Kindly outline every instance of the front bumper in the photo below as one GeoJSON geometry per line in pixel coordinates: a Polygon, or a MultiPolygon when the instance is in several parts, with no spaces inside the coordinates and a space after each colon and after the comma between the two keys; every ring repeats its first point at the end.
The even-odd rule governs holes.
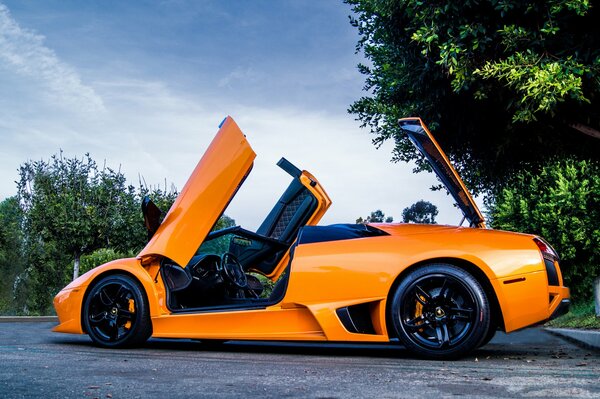
{"type": "Polygon", "coordinates": [[[54,299],[53,303],[59,320],[59,325],[53,328],[54,332],[82,334],[83,330],[81,324],[81,307],[85,289],[85,287],[71,288],[66,288],[59,292],[54,299]]]}

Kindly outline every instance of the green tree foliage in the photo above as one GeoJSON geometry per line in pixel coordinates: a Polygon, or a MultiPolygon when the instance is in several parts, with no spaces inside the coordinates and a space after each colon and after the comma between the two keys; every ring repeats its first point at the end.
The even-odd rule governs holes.
{"type": "MultiPolygon", "coordinates": [[[[96,162],[87,154],[81,158],[65,158],[61,153],[51,157],[49,161],[29,161],[20,166],[20,179],[17,183],[19,205],[23,213],[22,232],[24,239],[23,258],[28,267],[18,278],[16,293],[27,300],[17,305],[22,313],[44,313],[49,309],[52,296],[72,278],[79,276],[80,261],[82,256],[92,254],[101,249],[113,251],[115,255],[130,255],[139,251],[145,244],[147,238],[141,212],[141,197],[149,194],[158,205],[168,210],[177,194],[173,189],[169,192],[156,188],[140,187],[139,192],[131,185],[127,185],[125,176],[119,171],[106,166],[99,168],[96,162]]],[[[101,250],[92,260],[109,255],[101,250]]],[[[91,266],[89,258],[85,269],[91,266]]]]}
{"type": "MultiPolygon", "coordinates": [[[[48,314],[51,310],[51,301],[54,295],[73,278],[100,265],[116,259],[135,256],[146,245],[147,239],[141,208],[142,199],[147,195],[162,210],[161,221],[171,207],[178,194],[175,188],[149,187],[141,182],[138,189],[126,184],[125,176],[118,170],[112,169],[104,165],[101,169],[88,154],[81,158],[64,158],[62,152],[46,161],[27,161],[19,168],[20,178],[17,183],[18,195],[0,202],[0,271],[3,277],[0,281],[0,314],[48,314]]],[[[235,225],[235,221],[224,214],[215,225],[215,230],[235,225]]]]}
{"type": "MultiPolygon", "coordinates": [[[[205,241],[198,250],[198,254],[202,253],[205,254],[209,253],[218,254],[222,254],[229,251],[230,244],[232,237],[236,234],[229,233],[213,239],[205,241]]],[[[225,229],[229,227],[236,226],[235,220],[227,215],[222,215],[217,221],[211,230],[212,231],[217,231],[225,229]]]]}
{"type": "Polygon", "coordinates": [[[222,230],[222,229],[235,226],[236,224],[235,220],[232,218],[226,215],[222,215],[217,221],[215,225],[212,229],[212,231],[222,230]]]}
{"type": "Polygon", "coordinates": [[[120,252],[112,248],[101,248],[91,253],[83,255],[81,257],[80,267],[80,271],[82,274],[98,266],[118,259],[135,257],[138,252],[134,250],[131,250],[127,252],[120,252]]]}
{"type": "Polygon", "coordinates": [[[384,213],[380,210],[376,210],[376,211],[371,212],[371,214],[365,218],[359,217],[356,221],[356,223],[360,224],[377,223],[389,223],[393,222],[393,217],[391,216],[386,217],[384,213]]]}
{"type": "Polygon", "coordinates": [[[436,224],[435,217],[439,214],[437,207],[433,204],[427,201],[419,200],[413,204],[409,207],[405,208],[402,213],[404,223],[415,222],[413,223],[432,224],[436,224]]]}
{"type": "Polygon", "coordinates": [[[571,154],[584,158],[597,158],[600,152],[600,5],[586,0],[553,0],[534,2],[511,0],[476,0],[433,2],[417,0],[345,0],[355,13],[351,20],[361,36],[356,51],[363,51],[370,63],[358,67],[366,77],[365,89],[369,94],[355,102],[349,109],[375,136],[374,143],[378,145],[389,138],[395,141],[393,160],[417,160],[418,170],[428,167],[397,128],[398,117],[419,116],[426,121],[473,191],[490,194],[523,167],[539,167],[548,156],[571,154]]]}
{"type": "Polygon", "coordinates": [[[14,284],[17,277],[24,271],[25,265],[23,259],[23,238],[21,230],[22,218],[22,213],[18,201],[16,197],[10,197],[0,203],[0,276],[3,276],[0,280],[0,314],[13,314],[16,310],[14,306],[15,296],[14,284]]]}
{"type": "Polygon", "coordinates": [[[135,192],[133,187],[126,187],[126,179],[122,173],[107,167],[100,169],[88,154],[81,158],[64,158],[61,153],[54,156],[48,161],[28,161],[20,167],[20,180],[18,184],[18,192],[25,216],[25,230],[31,240],[44,243],[52,242],[59,243],[62,251],[70,256],[74,264],[73,279],[79,275],[79,261],[82,254],[90,253],[99,248],[108,247],[113,243],[120,245],[121,239],[130,237],[135,229],[125,211],[132,204],[135,192]],[[123,215],[126,217],[113,217],[116,215],[123,215]]]}
{"type": "Polygon", "coordinates": [[[569,159],[548,163],[539,173],[523,172],[514,178],[511,185],[500,193],[490,208],[493,228],[538,234],[546,239],[558,252],[561,257],[561,268],[566,284],[570,286],[575,298],[590,298],[593,279],[600,275],[600,163],[569,159]]]}

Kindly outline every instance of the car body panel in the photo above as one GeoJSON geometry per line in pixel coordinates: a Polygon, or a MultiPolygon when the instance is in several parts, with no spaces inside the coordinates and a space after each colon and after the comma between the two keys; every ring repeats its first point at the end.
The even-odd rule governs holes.
{"type": "MultiPolygon", "coordinates": [[[[282,339],[378,342],[390,340],[385,324],[385,308],[391,287],[402,272],[425,262],[450,262],[458,260],[474,265],[488,277],[502,310],[502,317],[506,332],[516,330],[549,318],[558,303],[548,304],[548,288],[543,262],[530,236],[499,231],[445,226],[374,224],[377,228],[394,233],[387,236],[297,245],[295,251],[288,288],[283,300],[277,305],[249,311],[234,311],[173,314],[167,309],[164,298],[165,291],[160,274],[156,273],[156,283],[152,279],[151,268],[142,267],[138,260],[116,261],[95,269],[82,277],[88,284],[77,285],[81,297],[90,281],[104,273],[120,270],[127,271],[141,281],[148,295],[154,329],[154,337],[169,337],[251,339],[282,339]],[[373,320],[377,334],[358,334],[349,332],[342,326],[335,309],[360,303],[373,304],[373,320]],[[397,248],[410,248],[400,253],[397,248]]],[[[80,332],[80,308],[73,307],[64,321],[71,323],[76,319],[79,324],[76,328],[69,328],[67,324],[54,331],[80,332]]],[[[59,315],[64,314],[63,302],[74,299],[69,292],[72,288],[57,297],[55,301],[59,315]]],[[[566,294],[561,291],[561,299],[566,294]]]]}
{"type": "Polygon", "coordinates": [[[164,284],[157,284],[152,277],[158,274],[159,263],[155,261],[143,267],[139,258],[125,258],[106,263],[91,270],[80,276],[59,292],[54,299],[53,303],[59,319],[59,325],[52,330],[57,332],[82,333],[83,329],[81,323],[81,311],[85,298],[86,293],[93,287],[95,281],[104,276],[118,273],[131,275],[141,284],[147,296],[151,317],[158,316],[169,312],[166,306],[164,284]]]}
{"type": "MultiPolygon", "coordinates": [[[[299,178],[301,183],[312,193],[318,202],[318,204],[314,212],[305,224],[309,226],[314,225],[318,223],[331,205],[332,201],[319,182],[314,176],[304,169],[299,178]]],[[[289,249],[272,272],[266,276],[275,280],[276,280],[284,270],[290,261],[289,249]]]]}
{"type": "Polygon", "coordinates": [[[208,233],[222,213],[249,171],[256,155],[232,117],[227,117],[223,122],[216,136],[198,163],[184,187],[156,232],[138,256],[142,258],[154,256],[162,256],[170,259],[185,267],[208,233]]]}
{"type": "MultiPolygon", "coordinates": [[[[269,276],[273,281],[290,267],[286,292],[278,302],[244,308],[174,311],[167,307],[167,292],[160,269],[161,260],[168,258],[184,266],[221,213],[248,172],[255,155],[234,121],[228,118],[193,173],[191,178],[153,238],[136,259],[121,259],[98,267],[86,273],[64,288],[55,298],[54,303],[60,323],[53,331],[83,334],[81,318],[85,296],[99,279],[109,274],[121,273],[132,276],[139,282],[147,296],[154,337],[167,338],[346,341],[351,342],[387,342],[393,337],[387,322],[389,302],[395,287],[406,273],[424,264],[449,263],[467,270],[488,287],[490,299],[497,301],[501,328],[508,333],[549,319],[570,293],[564,285],[558,264],[559,286],[549,286],[544,261],[532,235],[477,228],[434,225],[396,224],[370,224],[383,233],[379,235],[341,240],[304,243],[299,239],[287,251],[269,276]],[[338,315],[337,310],[363,304],[373,328],[371,333],[349,332],[338,315]],[[236,166],[225,165],[217,154],[223,151],[236,166]],[[218,205],[202,208],[202,202],[213,198],[218,205]],[[225,187],[217,188],[211,186],[220,184],[219,176],[223,176],[225,187]],[[207,221],[197,222],[206,215],[207,221]]],[[[308,171],[302,171],[299,180],[318,199],[318,205],[306,224],[315,225],[332,203],[317,180],[308,171]]]]}
{"type": "Polygon", "coordinates": [[[167,338],[191,338],[234,339],[281,340],[324,340],[323,331],[308,309],[299,307],[285,308],[274,306],[263,309],[258,309],[224,312],[188,313],[159,317],[152,320],[154,329],[153,336],[167,338]]]}
{"type": "Polygon", "coordinates": [[[377,297],[385,299],[397,277],[406,270],[420,264],[441,262],[462,264],[466,262],[482,271],[491,282],[498,281],[493,287],[503,312],[503,320],[507,332],[535,323],[534,319],[540,320],[548,318],[553,310],[548,304],[547,282],[539,279],[546,276],[543,262],[530,236],[482,229],[432,226],[430,230],[438,232],[429,234],[425,232],[430,226],[404,225],[373,225],[391,231],[396,230],[397,235],[331,242],[315,243],[297,246],[294,263],[294,278],[290,280],[287,294],[284,301],[292,301],[306,306],[319,302],[335,302],[352,299],[368,302],[377,297]],[[526,279],[509,285],[501,283],[522,276],[526,279]],[[414,230],[414,234],[403,235],[400,230],[414,230]],[[377,264],[376,273],[369,265],[377,264]],[[448,235],[448,229],[455,231],[448,235]],[[304,287],[313,287],[309,291],[304,287]],[[506,306],[511,308],[504,312],[506,306]]]}
{"type": "Polygon", "coordinates": [[[480,211],[474,201],[469,191],[448,158],[426,126],[420,118],[404,118],[399,120],[400,127],[407,135],[413,144],[423,155],[427,160],[439,178],[453,197],[472,227],[485,227],[484,219],[480,211]]]}

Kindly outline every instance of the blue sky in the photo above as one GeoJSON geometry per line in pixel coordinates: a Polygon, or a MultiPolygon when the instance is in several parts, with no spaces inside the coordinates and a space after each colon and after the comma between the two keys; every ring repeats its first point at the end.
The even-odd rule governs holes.
{"type": "Polygon", "coordinates": [[[282,156],[317,176],[334,201],[323,223],[350,222],[378,208],[400,220],[403,208],[424,197],[440,207],[440,222],[455,223],[461,218],[444,192],[431,193],[428,188],[437,182],[432,175],[411,173],[412,165],[390,163],[391,143],[375,150],[370,136],[346,111],[349,105],[363,94],[364,78],[356,71],[356,64],[364,60],[354,52],[358,34],[348,21],[350,7],[337,0],[308,1],[0,1],[0,147],[4,150],[0,162],[0,199],[16,193],[17,166],[29,159],[45,159],[62,149],[67,156],[80,156],[88,151],[95,160],[120,168],[135,185],[140,173],[148,184],[172,183],[180,189],[227,113],[234,117],[259,155],[251,176],[228,212],[245,227],[257,226],[287,183],[288,177],[273,164],[282,156]]]}

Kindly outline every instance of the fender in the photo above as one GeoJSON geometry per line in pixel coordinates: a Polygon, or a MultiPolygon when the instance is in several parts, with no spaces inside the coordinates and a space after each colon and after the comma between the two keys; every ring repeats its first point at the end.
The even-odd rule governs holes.
{"type": "Polygon", "coordinates": [[[159,293],[165,289],[157,283],[155,283],[149,269],[158,273],[158,264],[152,264],[148,270],[140,264],[140,260],[133,258],[126,258],[113,261],[97,267],[85,273],[73,281],[59,292],[54,299],[54,305],[59,316],[59,325],[52,330],[58,332],[77,333],[82,334],[83,330],[81,322],[81,309],[85,299],[86,294],[96,281],[104,276],[112,274],[128,274],[135,278],[142,286],[147,295],[151,319],[167,313],[167,309],[161,298],[165,297],[159,293]]]}

